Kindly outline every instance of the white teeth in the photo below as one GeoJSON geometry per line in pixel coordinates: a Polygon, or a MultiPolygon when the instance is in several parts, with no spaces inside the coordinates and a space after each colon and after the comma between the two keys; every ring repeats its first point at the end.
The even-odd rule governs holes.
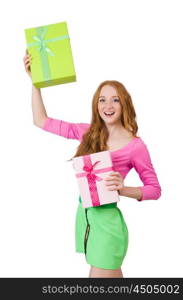
{"type": "Polygon", "coordinates": [[[113,112],[104,112],[105,115],[113,115],[115,113],[113,112]]]}

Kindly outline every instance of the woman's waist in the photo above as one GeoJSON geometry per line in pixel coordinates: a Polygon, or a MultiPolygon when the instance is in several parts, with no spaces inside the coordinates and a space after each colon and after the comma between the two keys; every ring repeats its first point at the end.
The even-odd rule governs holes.
{"type": "MultiPolygon", "coordinates": [[[[103,204],[101,205],[97,207],[106,207],[104,208],[116,207],[117,206],[117,202],[114,202],[112,203],[103,204]]],[[[80,195],[79,198],[79,202],[82,203],[82,200],[80,195]]],[[[91,207],[93,207],[92,205],[91,207]]],[[[96,206],[95,205],[95,207],[96,207],[96,206]]]]}

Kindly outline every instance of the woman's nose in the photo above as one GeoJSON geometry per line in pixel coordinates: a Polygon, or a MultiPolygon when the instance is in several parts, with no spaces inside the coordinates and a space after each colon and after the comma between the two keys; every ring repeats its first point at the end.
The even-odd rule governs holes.
{"type": "Polygon", "coordinates": [[[113,106],[113,104],[111,103],[106,103],[105,107],[108,108],[112,108],[113,106]]]}

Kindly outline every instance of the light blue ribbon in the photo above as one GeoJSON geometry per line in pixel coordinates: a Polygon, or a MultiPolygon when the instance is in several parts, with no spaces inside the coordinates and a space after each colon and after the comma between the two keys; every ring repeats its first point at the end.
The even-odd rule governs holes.
{"type": "Polygon", "coordinates": [[[59,36],[55,38],[49,39],[44,39],[45,36],[48,30],[48,27],[46,26],[40,26],[42,27],[37,27],[36,30],[37,35],[35,36],[33,36],[33,38],[35,41],[36,42],[28,43],[27,42],[27,46],[30,47],[38,46],[37,50],[39,51],[43,68],[42,69],[43,73],[43,77],[46,82],[49,83],[51,78],[51,72],[48,59],[48,54],[52,56],[56,55],[51,50],[51,49],[47,47],[47,45],[45,44],[52,42],[69,38],[69,35],[65,35],[59,36]]]}

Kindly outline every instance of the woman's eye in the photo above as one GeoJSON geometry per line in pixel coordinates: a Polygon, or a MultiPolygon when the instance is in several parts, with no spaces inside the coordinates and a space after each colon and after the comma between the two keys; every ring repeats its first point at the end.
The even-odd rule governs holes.
{"type": "MultiPolygon", "coordinates": [[[[114,99],[115,103],[116,101],[119,102],[119,100],[120,99],[116,98],[114,99]]],[[[104,101],[106,100],[104,99],[99,99],[99,102],[104,101]]]]}

